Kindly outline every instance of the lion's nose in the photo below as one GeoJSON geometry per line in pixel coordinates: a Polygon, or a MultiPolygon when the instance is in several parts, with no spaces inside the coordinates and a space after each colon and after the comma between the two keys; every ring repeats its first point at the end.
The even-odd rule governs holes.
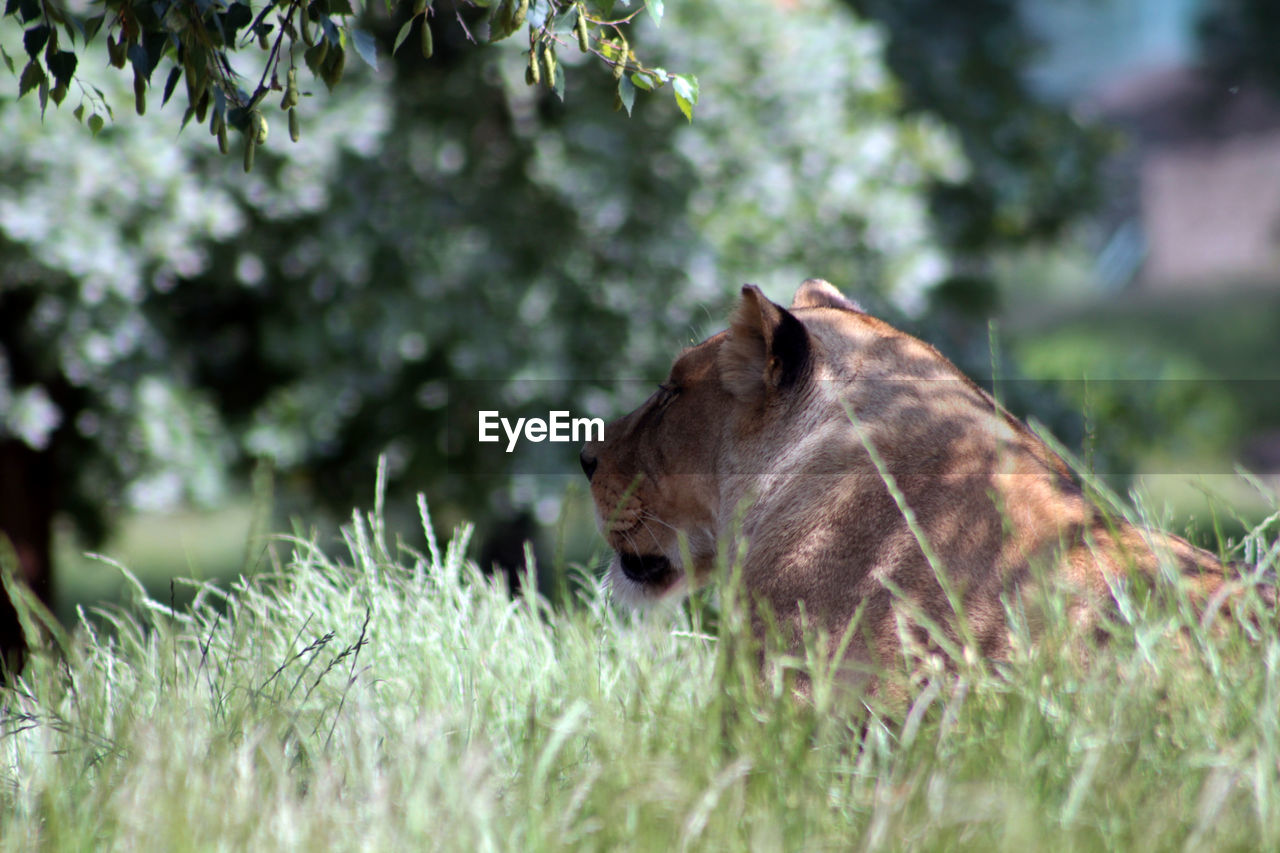
{"type": "Polygon", "coordinates": [[[588,480],[591,480],[598,465],[598,459],[585,446],[580,453],[580,464],[588,480]]]}

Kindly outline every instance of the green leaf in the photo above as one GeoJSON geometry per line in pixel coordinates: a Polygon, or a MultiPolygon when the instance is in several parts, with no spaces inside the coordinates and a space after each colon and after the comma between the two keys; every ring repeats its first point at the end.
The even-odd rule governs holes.
{"type": "MultiPolygon", "coordinates": [[[[549,0],[531,0],[527,15],[526,24],[536,30],[541,29],[546,22],[547,17],[551,10],[551,5],[549,0]]],[[[552,24],[552,31],[557,31],[558,21],[552,24]]],[[[573,11],[572,6],[569,6],[569,12],[573,11]]],[[[561,15],[561,19],[568,16],[561,15]]]]}
{"type": "Polygon", "coordinates": [[[696,78],[692,75],[672,75],[672,81],[677,105],[688,121],[692,121],[693,107],[697,104],[699,91],[696,78]]]}
{"type": "Polygon", "coordinates": [[[555,75],[552,87],[557,97],[563,102],[565,95],[566,78],[563,65],[557,63],[555,67],[555,75]]]}
{"type": "Polygon", "coordinates": [[[49,67],[52,58],[59,50],[59,33],[56,27],[52,29],[43,50],[45,66],[49,67]]]}
{"type": "Polygon", "coordinates": [[[325,61],[321,69],[321,77],[331,92],[338,84],[342,77],[345,65],[345,50],[340,46],[336,45],[329,48],[325,61]]]}
{"type": "Polygon", "coordinates": [[[636,87],[630,78],[624,75],[618,82],[618,97],[628,116],[631,116],[636,93],[636,87]]]}
{"type": "Polygon", "coordinates": [[[159,63],[170,43],[170,36],[164,31],[146,32],[143,36],[143,44],[145,45],[148,64],[145,75],[149,83],[152,74],[159,63]]]}
{"type": "Polygon", "coordinates": [[[100,29],[106,15],[98,15],[90,18],[84,21],[83,34],[83,39],[86,44],[92,40],[100,29]]]}
{"type": "Polygon", "coordinates": [[[34,58],[44,46],[48,39],[50,34],[50,27],[44,24],[40,24],[25,31],[23,38],[24,46],[29,57],[34,58]]]}
{"type": "MultiPolygon", "coordinates": [[[[572,4],[564,8],[562,12],[551,20],[550,31],[560,34],[568,35],[572,35],[577,19],[576,10],[572,4]]],[[[534,16],[534,7],[531,5],[530,18],[532,20],[534,16]]],[[[536,26],[542,27],[541,23],[536,26]]],[[[546,14],[551,14],[549,10],[546,14]]]]}
{"type": "Polygon", "coordinates": [[[415,19],[414,17],[409,17],[400,28],[395,39],[392,54],[394,56],[411,32],[415,19]]]}
{"type": "Polygon", "coordinates": [[[27,23],[41,16],[41,5],[39,0],[19,0],[18,4],[19,10],[19,15],[23,23],[27,23]]]}
{"type": "Polygon", "coordinates": [[[48,60],[48,69],[60,86],[69,87],[77,67],[78,59],[73,51],[57,51],[48,60]]]}
{"type": "Polygon", "coordinates": [[[372,35],[366,31],[354,28],[348,28],[350,40],[361,59],[375,71],[377,70],[377,56],[376,41],[372,35]]]}
{"type": "Polygon", "coordinates": [[[231,5],[223,15],[218,16],[227,44],[233,44],[236,38],[237,31],[251,22],[253,17],[250,7],[246,4],[237,2],[231,5]]]}
{"type": "Polygon", "coordinates": [[[489,19],[490,30],[489,39],[490,43],[499,41],[508,37],[516,30],[516,16],[515,12],[517,0],[502,0],[491,8],[489,19]]]}
{"type": "Polygon", "coordinates": [[[19,97],[21,97],[47,80],[45,71],[37,59],[32,59],[25,67],[21,75],[19,85],[19,97]]]}
{"type": "Polygon", "coordinates": [[[172,69],[168,77],[163,91],[162,102],[162,106],[166,104],[170,98],[181,76],[182,70],[181,66],[175,65],[172,69]]]}
{"type": "Polygon", "coordinates": [[[15,73],[15,66],[13,60],[4,48],[0,45],[0,59],[2,59],[8,70],[11,74],[15,73]]]}
{"type": "Polygon", "coordinates": [[[646,0],[646,6],[650,15],[653,19],[656,25],[660,25],[664,12],[664,5],[663,0],[646,0]]]}
{"type": "Polygon", "coordinates": [[[619,42],[611,39],[607,39],[600,42],[600,50],[602,54],[607,60],[621,62],[626,62],[626,53],[623,49],[623,45],[619,42]]]}
{"type": "Polygon", "coordinates": [[[73,111],[73,115],[78,121],[83,122],[84,110],[84,104],[80,103],[73,111]]]}
{"type": "Polygon", "coordinates": [[[326,59],[328,51],[328,46],[325,40],[317,40],[316,44],[304,52],[304,59],[308,67],[316,77],[321,77],[324,61],[326,59]]]}
{"type": "Polygon", "coordinates": [[[104,127],[105,122],[101,115],[94,113],[88,118],[88,126],[92,134],[96,137],[104,127]]]}
{"type": "Polygon", "coordinates": [[[83,42],[85,39],[84,27],[79,18],[72,18],[63,22],[63,27],[67,34],[69,40],[73,46],[75,45],[77,33],[83,42]]]}
{"type": "Polygon", "coordinates": [[[630,76],[631,81],[635,87],[647,92],[654,90],[654,83],[649,74],[642,72],[633,72],[630,76]]]}
{"type": "Polygon", "coordinates": [[[150,69],[150,65],[146,49],[140,41],[129,45],[127,51],[127,56],[136,73],[149,80],[150,69]]]}
{"type": "Polygon", "coordinates": [[[342,33],[329,17],[322,17],[318,22],[323,32],[324,39],[332,46],[343,46],[343,40],[342,33]]]}

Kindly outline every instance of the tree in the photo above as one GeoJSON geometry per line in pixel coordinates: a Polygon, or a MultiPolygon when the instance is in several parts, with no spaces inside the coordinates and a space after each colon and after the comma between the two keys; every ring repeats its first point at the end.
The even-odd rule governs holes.
{"type": "MultiPolygon", "coordinates": [[[[663,15],[663,0],[651,0],[633,9],[617,10],[614,0],[405,0],[401,3],[367,4],[357,12],[348,0],[273,0],[256,11],[243,0],[202,0],[198,2],[109,0],[103,13],[84,16],[55,0],[7,0],[3,16],[23,26],[22,47],[27,57],[18,80],[20,97],[35,91],[43,113],[50,101],[59,106],[78,89],[75,113],[96,135],[115,111],[103,90],[78,74],[85,52],[104,49],[111,66],[131,70],[135,110],[144,115],[162,69],[166,69],[161,99],[165,104],[183,82],[187,101],[180,125],[208,122],[224,155],[228,151],[227,128],[242,132],[245,170],[251,169],[257,148],[269,138],[267,96],[278,92],[287,111],[290,136],[297,141],[303,67],[332,92],[343,77],[350,51],[376,70],[380,45],[369,30],[399,22],[390,50],[396,53],[413,34],[422,56],[429,59],[435,50],[433,30],[452,17],[470,41],[498,42],[524,31],[528,37],[526,83],[544,86],[563,97],[566,76],[559,52],[575,49],[601,63],[617,82],[618,99],[630,111],[637,88],[650,92],[670,84],[680,110],[690,117],[697,100],[697,79],[640,63],[626,35],[630,26],[645,10],[657,20],[663,15]]],[[[14,74],[18,65],[7,49],[0,56],[14,74]]]]}

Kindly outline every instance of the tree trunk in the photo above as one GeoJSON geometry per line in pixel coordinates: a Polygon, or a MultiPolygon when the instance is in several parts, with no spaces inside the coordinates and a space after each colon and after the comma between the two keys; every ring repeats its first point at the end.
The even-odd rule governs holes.
{"type": "MultiPolygon", "coordinates": [[[[18,440],[0,440],[0,535],[6,536],[16,552],[19,576],[47,606],[51,605],[53,592],[51,548],[55,489],[50,454],[34,450],[18,440]]],[[[26,645],[15,609],[6,596],[0,593],[0,658],[11,673],[20,671],[26,655],[26,645]]],[[[5,679],[0,670],[0,684],[5,679]]]]}

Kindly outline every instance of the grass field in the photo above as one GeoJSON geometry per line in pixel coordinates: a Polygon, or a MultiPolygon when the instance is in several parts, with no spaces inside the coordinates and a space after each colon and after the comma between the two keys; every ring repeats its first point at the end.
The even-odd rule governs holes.
{"type": "MultiPolygon", "coordinates": [[[[123,562],[154,598],[170,603],[170,579],[175,576],[228,583],[241,573],[251,574],[257,567],[257,553],[246,555],[246,542],[250,539],[255,513],[250,501],[241,499],[217,510],[133,514],[124,518],[109,540],[89,553],[67,529],[60,529],[55,538],[56,615],[66,624],[76,623],[76,607],[108,602],[117,603],[132,598],[132,584],[110,561],[123,562]]],[[[191,586],[174,586],[175,605],[188,604],[196,591],[191,586]]]]}
{"type": "MultiPolygon", "coordinates": [[[[1015,617],[1016,659],[995,668],[914,660],[886,674],[910,687],[907,704],[871,706],[835,700],[818,666],[812,705],[793,698],[781,679],[760,678],[732,616],[699,606],[658,611],[637,619],[618,613],[597,584],[585,577],[577,607],[554,612],[532,595],[515,599],[480,577],[466,560],[466,530],[438,548],[423,506],[423,530],[388,532],[375,512],[349,527],[340,558],[303,539],[279,541],[280,571],[222,588],[198,581],[191,609],[176,613],[136,589],[132,608],[106,610],[67,639],[66,657],[40,655],[15,690],[0,695],[0,850],[918,850],[1280,849],[1280,649],[1275,620],[1249,594],[1241,606],[1258,620],[1202,626],[1177,595],[1122,599],[1108,642],[1084,656],[1061,608],[1049,606],[1043,634],[1033,643],[1015,617]]],[[[1237,556],[1275,568],[1280,520],[1274,514],[1243,543],[1237,556]]]]}

